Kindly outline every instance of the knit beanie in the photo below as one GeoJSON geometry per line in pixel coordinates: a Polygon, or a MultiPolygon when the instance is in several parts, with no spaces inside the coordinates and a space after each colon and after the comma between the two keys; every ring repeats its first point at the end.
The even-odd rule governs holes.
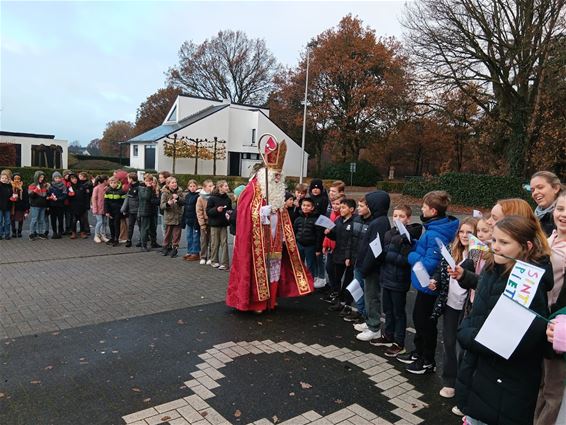
{"type": "Polygon", "coordinates": [[[285,201],[287,201],[287,200],[292,198],[295,199],[295,197],[291,192],[287,191],[285,193],[285,201]]]}
{"type": "Polygon", "coordinates": [[[54,180],[56,178],[62,178],[62,176],[60,172],[56,171],[54,172],[53,172],[52,176],[52,180],[54,180]]]}
{"type": "Polygon", "coordinates": [[[242,193],[246,186],[245,185],[241,185],[237,187],[236,187],[233,192],[236,197],[239,197],[241,193],[242,193]]]}
{"type": "Polygon", "coordinates": [[[324,188],[323,185],[323,181],[320,179],[312,179],[309,186],[309,191],[312,191],[312,189],[317,188],[321,190],[321,192],[324,188]]]}

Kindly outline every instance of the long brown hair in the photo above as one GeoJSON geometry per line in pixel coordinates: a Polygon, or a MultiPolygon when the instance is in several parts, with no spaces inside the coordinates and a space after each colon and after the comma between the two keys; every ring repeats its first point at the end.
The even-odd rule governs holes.
{"type": "Polygon", "coordinates": [[[468,248],[461,244],[459,233],[463,225],[469,225],[472,229],[473,234],[475,235],[477,230],[477,226],[478,220],[472,217],[466,217],[460,221],[459,227],[455,237],[451,244],[450,248],[451,254],[457,264],[461,262],[464,259],[463,256],[464,251],[468,248]]]}
{"type": "Polygon", "coordinates": [[[546,240],[547,237],[532,209],[530,205],[525,200],[518,198],[511,198],[509,199],[504,199],[497,202],[501,207],[505,217],[510,216],[518,216],[526,218],[533,222],[533,223],[537,228],[537,237],[542,238],[546,240]]]}
{"type": "MultiPolygon", "coordinates": [[[[545,235],[540,235],[538,222],[535,222],[525,217],[515,215],[505,217],[496,223],[495,226],[506,234],[512,239],[520,244],[522,249],[516,259],[531,263],[539,263],[542,258],[550,256],[551,251],[545,235]],[[532,247],[530,250],[527,242],[532,242],[532,247]]],[[[492,267],[494,263],[493,255],[486,259],[486,266],[492,267]]],[[[505,273],[510,272],[514,264],[509,264],[506,268],[505,273]]]]}

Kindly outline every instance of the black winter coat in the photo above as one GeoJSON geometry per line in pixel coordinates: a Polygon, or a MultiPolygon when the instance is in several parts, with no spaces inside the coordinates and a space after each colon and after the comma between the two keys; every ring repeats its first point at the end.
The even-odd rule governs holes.
{"type": "Polygon", "coordinates": [[[554,229],[556,229],[555,222],[554,224],[553,212],[549,212],[540,217],[539,220],[540,224],[547,236],[548,237],[550,237],[553,232],[554,229]]]}
{"type": "Polygon", "coordinates": [[[122,189],[118,188],[113,189],[112,187],[108,186],[105,193],[104,200],[104,209],[112,218],[116,219],[121,216],[121,209],[126,195],[122,189]]]}
{"type": "Polygon", "coordinates": [[[315,209],[315,212],[320,215],[326,215],[329,204],[329,199],[327,194],[326,191],[322,191],[321,195],[316,196],[309,192],[307,196],[307,198],[311,199],[313,201],[315,209]]]}
{"type": "MultiPolygon", "coordinates": [[[[372,250],[369,246],[370,243],[376,239],[379,234],[380,242],[381,240],[382,248],[386,232],[390,230],[391,228],[390,222],[387,216],[380,216],[373,220],[369,225],[365,240],[361,242],[367,246],[363,261],[361,264],[361,272],[363,277],[368,276],[369,274],[378,272],[385,256],[383,251],[378,257],[375,257],[372,250]]],[[[361,257],[358,261],[362,261],[361,257]]]]}
{"type": "Polygon", "coordinates": [[[319,214],[312,214],[305,216],[301,210],[299,215],[295,220],[293,224],[296,242],[304,246],[315,246],[316,252],[321,252],[324,233],[324,229],[322,227],[315,225],[315,223],[319,216],[319,214]]]}
{"type": "Polygon", "coordinates": [[[129,214],[138,214],[139,204],[139,194],[140,182],[135,182],[129,186],[126,196],[121,209],[122,213],[129,214]]]}
{"type": "Polygon", "coordinates": [[[74,192],[74,196],[72,196],[70,190],[68,190],[68,199],[70,204],[71,210],[75,215],[80,215],[89,210],[90,208],[90,199],[92,191],[89,182],[83,182],[79,180],[76,185],[71,185],[74,192]]]}
{"type": "Polygon", "coordinates": [[[209,198],[207,202],[206,212],[208,217],[208,223],[210,227],[225,227],[229,226],[229,222],[226,216],[226,212],[232,209],[232,205],[230,197],[226,194],[213,194],[209,198]],[[217,210],[217,208],[222,206],[226,207],[220,211],[217,210]]]}
{"type": "Polygon", "coordinates": [[[139,217],[148,217],[152,216],[157,215],[158,209],[160,202],[160,197],[155,192],[153,188],[140,185],[138,189],[138,211],[137,213],[139,217]]]}
{"type": "Polygon", "coordinates": [[[10,199],[13,193],[13,189],[11,183],[4,183],[0,182],[0,211],[7,211],[11,210],[13,203],[10,199]]]}
{"type": "MultiPolygon", "coordinates": [[[[536,317],[513,354],[507,361],[474,340],[504,290],[509,274],[503,274],[503,266],[497,265],[483,270],[480,276],[471,314],[464,319],[458,331],[458,341],[466,351],[459,366],[456,388],[457,405],[466,415],[491,425],[532,425],[541,377],[543,354],[548,344],[546,340],[546,321],[536,317]]],[[[553,279],[552,265],[548,259],[536,265],[546,269],[530,307],[535,312],[546,318],[549,314],[546,299],[546,288],[553,279]]]]}
{"type": "Polygon", "coordinates": [[[196,212],[196,203],[199,196],[199,192],[194,192],[186,191],[184,198],[184,206],[182,223],[182,227],[188,226],[191,228],[199,228],[196,212]]]}
{"type": "Polygon", "coordinates": [[[380,283],[383,288],[394,291],[402,292],[406,292],[410,289],[411,283],[411,268],[408,262],[408,254],[413,249],[414,241],[418,239],[422,232],[422,225],[418,223],[414,223],[406,226],[411,238],[410,242],[405,235],[401,235],[395,226],[385,233],[383,245],[384,256],[380,271],[380,283]]]}
{"type": "Polygon", "coordinates": [[[353,244],[354,239],[353,235],[354,231],[354,215],[347,220],[345,222],[342,216],[335,221],[335,226],[327,236],[329,239],[337,241],[332,254],[332,262],[335,264],[344,264],[347,259],[352,260],[352,258],[355,254],[355,248],[353,244]]]}

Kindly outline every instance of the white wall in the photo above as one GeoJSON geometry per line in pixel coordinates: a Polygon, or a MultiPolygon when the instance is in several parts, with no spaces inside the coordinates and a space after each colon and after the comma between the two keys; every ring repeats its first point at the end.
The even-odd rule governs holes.
{"type": "Polygon", "coordinates": [[[132,143],[129,145],[130,149],[130,167],[138,169],[145,169],[145,144],[139,143],[132,143]],[[138,156],[134,156],[134,145],[137,145],[138,149],[138,156]]]}
{"type": "Polygon", "coordinates": [[[0,143],[4,143],[21,144],[21,163],[22,167],[27,167],[31,166],[31,149],[32,145],[39,145],[43,144],[48,146],[54,144],[62,147],[62,160],[63,168],[68,168],[68,141],[65,140],[55,139],[38,138],[18,136],[0,135],[0,143]]]}

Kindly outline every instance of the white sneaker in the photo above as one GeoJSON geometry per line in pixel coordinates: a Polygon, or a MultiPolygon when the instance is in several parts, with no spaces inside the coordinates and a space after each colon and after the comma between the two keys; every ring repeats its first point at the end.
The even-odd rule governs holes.
{"type": "Polygon", "coordinates": [[[221,265],[218,263],[213,263],[210,265],[214,268],[217,268],[221,265]]]}
{"type": "Polygon", "coordinates": [[[361,323],[355,324],[353,325],[354,329],[359,332],[362,332],[368,329],[367,323],[363,322],[365,323],[361,323]]]}
{"type": "Polygon", "coordinates": [[[441,397],[448,398],[453,398],[455,395],[455,389],[450,387],[444,387],[440,390],[439,394],[441,397]]]}
{"type": "Polygon", "coordinates": [[[94,242],[97,243],[102,243],[102,241],[99,235],[97,233],[94,237],[94,242]]]}
{"type": "Polygon", "coordinates": [[[128,241],[126,240],[119,240],[119,243],[123,244],[121,243],[125,243],[128,241]]]}
{"type": "Polygon", "coordinates": [[[366,330],[356,335],[356,339],[363,341],[371,341],[371,340],[379,337],[380,335],[380,331],[376,332],[369,330],[371,329],[366,329],[366,330]]]}
{"type": "Polygon", "coordinates": [[[221,265],[217,268],[220,270],[226,270],[227,268],[226,266],[222,265],[221,265]]]}
{"type": "Polygon", "coordinates": [[[318,289],[323,288],[326,286],[326,280],[322,278],[318,278],[318,277],[314,279],[314,287],[318,289]]]}
{"type": "Polygon", "coordinates": [[[211,260],[207,260],[206,263],[206,265],[212,265],[212,261],[211,260]]]}
{"type": "Polygon", "coordinates": [[[456,406],[455,405],[452,409],[452,413],[458,416],[464,416],[464,413],[456,406]]]}
{"type": "Polygon", "coordinates": [[[109,242],[109,238],[106,238],[108,237],[104,234],[102,234],[101,233],[100,238],[104,243],[109,242]]]}
{"type": "Polygon", "coordinates": [[[199,263],[201,265],[206,265],[206,261],[207,262],[205,259],[201,259],[199,263]]]}

